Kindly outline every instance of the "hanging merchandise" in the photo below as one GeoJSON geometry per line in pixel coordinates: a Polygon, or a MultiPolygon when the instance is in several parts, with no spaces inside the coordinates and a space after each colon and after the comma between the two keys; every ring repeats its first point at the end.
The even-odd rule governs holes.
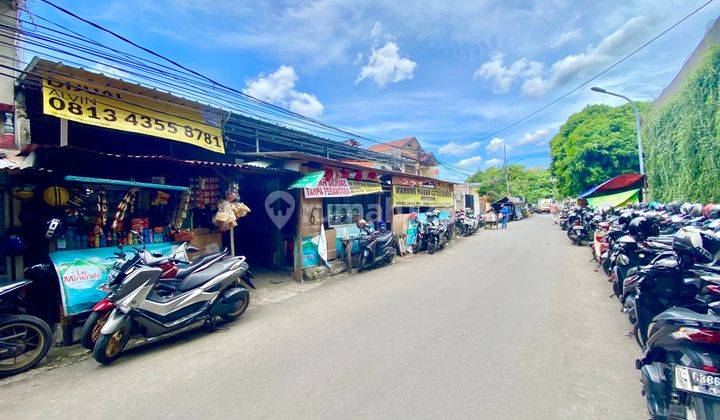
{"type": "Polygon", "coordinates": [[[216,177],[200,177],[191,179],[191,186],[192,202],[193,208],[202,209],[208,208],[212,209],[216,208],[220,200],[221,193],[220,188],[220,180],[216,177]]]}
{"type": "Polygon", "coordinates": [[[152,206],[167,205],[169,201],[170,196],[171,195],[167,193],[162,191],[157,191],[155,197],[151,203],[152,206]]]}
{"type": "Polygon", "coordinates": [[[22,255],[26,248],[25,240],[21,235],[19,229],[14,228],[10,228],[0,235],[0,254],[7,257],[13,257],[22,255]]]}
{"type": "Polygon", "coordinates": [[[12,192],[13,197],[20,200],[24,200],[32,198],[34,195],[33,187],[31,186],[20,186],[22,187],[18,187],[12,192]]]}
{"type": "Polygon", "coordinates": [[[67,189],[63,187],[57,186],[53,186],[46,188],[43,192],[43,198],[46,203],[52,207],[61,207],[67,204],[69,200],[69,193],[67,189]]]}
{"type": "Polygon", "coordinates": [[[99,189],[97,193],[97,198],[96,209],[97,211],[96,226],[98,226],[102,229],[105,225],[107,221],[107,200],[106,193],[103,189],[99,189]]]}
{"type": "Polygon", "coordinates": [[[179,230],[182,226],[184,222],[187,217],[190,204],[191,195],[189,192],[185,192],[182,197],[180,203],[175,210],[172,219],[172,228],[175,230],[179,230]]]}
{"type": "Polygon", "coordinates": [[[134,209],[134,204],[139,188],[131,188],[125,195],[118,206],[111,227],[112,230],[118,232],[122,231],[122,223],[129,208],[131,212],[131,214],[134,209]]]}
{"type": "MultiPolygon", "coordinates": [[[[218,210],[213,217],[213,224],[219,227],[221,231],[229,230],[237,226],[237,219],[244,217],[252,210],[242,202],[233,202],[226,200],[221,200],[218,206],[218,210]]],[[[231,184],[226,193],[226,197],[237,199],[237,186],[232,183],[231,184]]]]}

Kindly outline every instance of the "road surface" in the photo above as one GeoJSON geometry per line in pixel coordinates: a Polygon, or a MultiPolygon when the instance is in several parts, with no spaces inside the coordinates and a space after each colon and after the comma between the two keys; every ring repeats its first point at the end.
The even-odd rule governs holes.
{"type": "Polygon", "coordinates": [[[17,380],[0,382],[0,418],[239,418],[330,418],[643,418],[645,411],[634,361],[639,352],[633,340],[625,336],[629,328],[601,273],[594,272],[587,247],[574,247],[546,215],[511,224],[507,231],[482,231],[472,237],[462,238],[440,253],[413,257],[383,268],[330,281],[305,294],[254,309],[226,329],[210,333],[201,332],[128,352],[110,367],[99,366],[91,359],[17,380]]]}

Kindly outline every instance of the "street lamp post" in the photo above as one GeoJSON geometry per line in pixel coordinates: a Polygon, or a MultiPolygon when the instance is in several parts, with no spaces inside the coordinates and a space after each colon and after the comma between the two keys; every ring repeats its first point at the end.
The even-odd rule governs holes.
{"type": "MultiPolygon", "coordinates": [[[[619,97],[629,102],[633,110],[636,122],[636,131],[638,151],[639,165],[640,174],[644,176],[645,175],[642,143],[641,132],[641,121],[639,112],[636,103],[627,97],[626,96],[611,92],[599,87],[592,87],[591,89],[592,91],[609,95],[619,97]]],[[[643,199],[646,199],[645,194],[645,188],[643,188],[643,199]]]]}

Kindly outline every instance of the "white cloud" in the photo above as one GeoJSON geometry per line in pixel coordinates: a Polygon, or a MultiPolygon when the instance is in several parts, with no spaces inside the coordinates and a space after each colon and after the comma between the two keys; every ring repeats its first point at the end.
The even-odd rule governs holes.
{"type": "MultiPolygon", "coordinates": [[[[366,79],[370,79],[375,82],[378,86],[383,87],[390,83],[396,83],[405,80],[413,79],[415,70],[417,63],[407,58],[400,57],[399,52],[399,48],[395,42],[389,41],[383,47],[379,48],[373,47],[371,53],[368,63],[361,68],[359,75],[356,81],[358,83],[366,79]]],[[[374,27],[373,32],[376,32],[374,27]]]]}
{"type": "Polygon", "coordinates": [[[451,141],[448,143],[443,145],[438,148],[438,152],[442,154],[449,155],[460,155],[472,151],[476,150],[482,143],[478,141],[464,144],[455,142],[456,141],[451,141]]]}
{"type": "Polygon", "coordinates": [[[550,45],[551,48],[558,48],[564,45],[581,37],[581,29],[576,29],[561,33],[550,45]]]}
{"type": "Polygon", "coordinates": [[[373,28],[371,32],[371,38],[375,41],[379,40],[382,34],[382,26],[381,22],[377,21],[373,24],[373,28]]]}
{"type": "Polygon", "coordinates": [[[536,142],[546,137],[550,134],[550,130],[546,129],[539,129],[531,133],[529,132],[524,134],[521,138],[516,141],[516,145],[521,146],[536,142]]]}
{"type": "Polygon", "coordinates": [[[475,167],[479,166],[482,162],[482,160],[483,160],[481,156],[475,156],[461,160],[455,165],[464,168],[475,167]]]}
{"type": "Polygon", "coordinates": [[[474,80],[482,79],[487,80],[492,80],[493,84],[493,92],[498,93],[505,93],[510,89],[514,81],[519,78],[525,78],[538,77],[541,73],[543,69],[543,64],[536,61],[531,61],[525,58],[521,58],[514,62],[507,68],[504,63],[504,54],[496,51],[491,55],[490,61],[483,64],[474,72],[474,80]]]}
{"type": "Polygon", "coordinates": [[[243,92],[254,97],[289,109],[294,112],[310,117],[320,117],[323,113],[324,107],[317,97],[308,93],[299,92],[294,89],[298,77],[293,67],[282,65],[276,70],[268,74],[262,73],[255,78],[246,81],[246,87],[243,92]]]}
{"type": "Polygon", "coordinates": [[[503,163],[503,161],[504,160],[495,158],[496,159],[490,159],[486,161],[485,162],[485,166],[488,167],[492,167],[497,166],[503,163]]]}
{"type": "Polygon", "coordinates": [[[636,46],[638,38],[643,39],[649,30],[647,19],[643,17],[636,17],[629,20],[620,28],[605,38],[597,46],[589,46],[585,52],[567,56],[555,62],[544,77],[540,74],[527,78],[522,85],[522,93],[532,96],[540,96],[579,77],[586,76],[611,63],[621,56],[625,54],[632,48],[636,46]]]}
{"type": "Polygon", "coordinates": [[[88,69],[91,71],[103,74],[110,77],[117,78],[128,78],[130,75],[126,72],[109,66],[102,63],[97,63],[92,66],[88,69]]]}
{"type": "Polygon", "coordinates": [[[495,139],[494,137],[486,147],[486,151],[496,152],[502,149],[505,144],[505,143],[504,139],[496,137],[495,139]]]}

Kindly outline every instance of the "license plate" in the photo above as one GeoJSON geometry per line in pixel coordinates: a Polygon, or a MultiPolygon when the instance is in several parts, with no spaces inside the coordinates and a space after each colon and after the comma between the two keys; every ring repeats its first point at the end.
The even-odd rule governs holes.
{"type": "Polygon", "coordinates": [[[683,366],[675,366],[675,386],[677,389],[720,397],[720,374],[713,373],[683,366]]]}

